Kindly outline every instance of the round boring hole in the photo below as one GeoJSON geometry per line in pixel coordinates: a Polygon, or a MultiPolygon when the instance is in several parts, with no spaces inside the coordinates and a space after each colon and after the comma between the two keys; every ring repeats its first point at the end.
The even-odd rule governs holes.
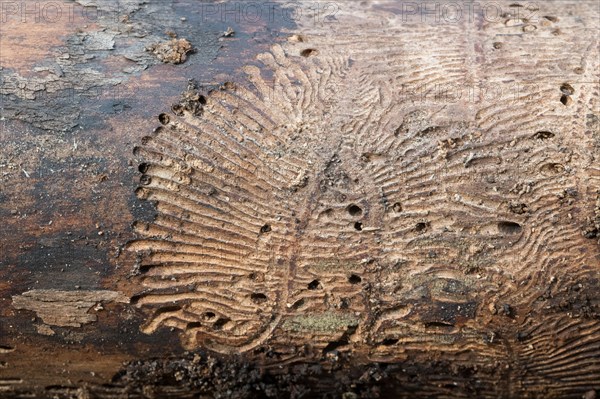
{"type": "Polygon", "coordinates": [[[262,226],[260,232],[263,233],[267,233],[272,231],[272,229],[270,225],[268,224],[266,224],[262,226]]]}
{"type": "Polygon", "coordinates": [[[549,131],[539,131],[535,133],[534,137],[535,139],[544,140],[549,139],[555,137],[555,134],[549,131]]]}
{"type": "Polygon", "coordinates": [[[168,114],[164,113],[161,113],[158,118],[161,124],[165,125],[169,123],[170,122],[170,118],[168,114]]]}
{"type": "Polygon", "coordinates": [[[300,55],[304,57],[308,57],[317,55],[318,53],[319,52],[315,49],[314,49],[308,48],[310,49],[306,49],[302,51],[301,51],[300,55]]]}
{"type": "Polygon", "coordinates": [[[352,284],[358,284],[362,282],[362,278],[359,276],[355,274],[353,274],[349,276],[348,281],[352,284]]]}
{"type": "Polygon", "coordinates": [[[362,215],[363,211],[362,208],[355,204],[351,204],[347,209],[348,213],[352,216],[358,216],[362,215]]]}
{"type": "Polygon", "coordinates": [[[571,98],[569,95],[562,95],[560,101],[563,105],[567,106],[571,105],[573,100],[571,98]]]}
{"type": "Polygon", "coordinates": [[[144,175],[140,177],[140,184],[145,186],[150,185],[152,181],[151,177],[147,175],[144,175]]]}
{"type": "Polygon", "coordinates": [[[507,221],[503,221],[498,223],[498,229],[501,233],[506,234],[518,234],[522,231],[522,227],[519,223],[507,221]]]}
{"type": "Polygon", "coordinates": [[[364,230],[363,229],[363,224],[360,222],[355,222],[354,225],[355,230],[360,231],[364,230]]]}
{"type": "Polygon", "coordinates": [[[571,85],[567,83],[563,83],[560,88],[561,92],[566,95],[569,96],[574,94],[575,90],[571,85]]]}
{"type": "Polygon", "coordinates": [[[211,311],[204,313],[204,317],[206,320],[210,320],[214,318],[215,316],[216,318],[216,314],[213,312],[209,312],[211,311]]]}
{"type": "Polygon", "coordinates": [[[227,324],[231,321],[229,318],[219,318],[213,325],[213,329],[216,330],[222,330],[225,326],[227,324]]]}
{"type": "Polygon", "coordinates": [[[251,294],[251,299],[254,303],[259,304],[263,303],[267,301],[267,297],[265,294],[261,293],[255,293],[251,294]]]}
{"type": "Polygon", "coordinates": [[[140,163],[138,167],[139,172],[144,173],[146,173],[148,171],[149,167],[150,166],[146,163],[140,163]]]}
{"type": "Polygon", "coordinates": [[[180,104],[173,104],[171,109],[174,114],[180,116],[182,116],[184,112],[184,107],[180,104]]]}
{"type": "Polygon", "coordinates": [[[416,224],[415,229],[417,232],[421,232],[425,231],[428,227],[428,223],[426,222],[420,222],[416,224]]]}

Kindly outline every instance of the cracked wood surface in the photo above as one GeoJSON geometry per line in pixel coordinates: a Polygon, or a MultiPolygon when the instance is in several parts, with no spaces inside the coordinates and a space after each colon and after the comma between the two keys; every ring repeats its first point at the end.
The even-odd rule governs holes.
{"type": "MultiPolygon", "coordinates": [[[[134,81],[143,104],[122,116],[98,109],[103,124],[67,134],[63,143],[53,143],[53,132],[27,132],[22,142],[50,141],[57,152],[42,149],[38,160],[56,159],[36,173],[6,173],[3,182],[13,181],[16,189],[6,191],[1,210],[33,231],[43,223],[49,231],[16,234],[50,248],[43,268],[58,269],[67,249],[88,259],[55,282],[49,272],[30,264],[35,245],[14,246],[5,229],[2,294],[14,302],[3,301],[0,349],[0,392],[42,392],[59,397],[194,397],[310,397],[328,392],[340,397],[594,397],[600,378],[600,169],[598,8],[594,2],[495,3],[501,13],[447,22],[424,22],[420,11],[394,1],[342,2],[311,16],[309,3],[299,3],[305,14],[279,36],[258,43],[225,75],[219,72],[227,57],[215,58],[208,73],[192,51],[182,65],[160,65],[130,40],[122,42],[123,26],[105,23],[114,33],[109,41],[95,40],[93,48],[106,53],[105,79],[134,81]],[[27,187],[52,169],[85,182],[71,185],[91,190],[98,209],[81,197],[80,218],[60,216],[58,198],[40,205],[27,187]],[[31,309],[48,325],[53,312],[39,296],[44,290],[62,290],[79,302],[72,327],[49,327],[31,322],[31,309]],[[69,152],[85,151],[98,179],[91,183],[88,168],[61,164],[69,152]],[[124,66],[112,57],[126,45],[137,72],[132,77],[114,72],[124,66]],[[106,303],[97,316],[88,313],[108,290],[132,303],[106,303]],[[40,344],[53,372],[41,372],[32,362],[40,344]],[[84,283],[78,275],[96,265],[106,268],[84,283]],[[42,208],[35,221],[22,215],[42,208]],[[15,197],[27,204],[15,211],[15,197]]],[[[227,53],[229,40],[248,41],[244,22],[230,30],[216,23],[213,35],[227,53]]],[[[130,1],[129,23],[145,16],[141,2],[130,1]]],[[[9,129],[23,131],[22,117],[8,113],[9,129]]],[[[69,195],[69,185],[51,189],[54,196],[69,195]]],[[[63,121],[68,131],[78,112],[63,121]]],[[[20,96],[10,85],[1,94],[20,96]]],[[[184,35],[196,49],[200,38],[184,35]]],[[[196,10],[200,6],[185,2],[183,10],[196,10]]],[[[171,24],[184,22],[176,11],[171,24]]],[[[143,43],[156,43],[159,32],[143,43]]]]}

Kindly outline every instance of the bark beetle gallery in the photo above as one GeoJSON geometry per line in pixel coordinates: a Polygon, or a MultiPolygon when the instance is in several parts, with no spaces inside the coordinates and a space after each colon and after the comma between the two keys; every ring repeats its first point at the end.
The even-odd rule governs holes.
{"type": "Polygon", "coordinates": [[[50,4],[2,3],[2,129],[0,211],[3,220],[0,262],[0,397],[113,398],[595,398],[600,388],[600,106],[598,4],[592,1],[462,3],[377,1],[276,3],[112,0],[102,4],[87,0],[52,5],[70,12],[49,21],[50,4]]]}

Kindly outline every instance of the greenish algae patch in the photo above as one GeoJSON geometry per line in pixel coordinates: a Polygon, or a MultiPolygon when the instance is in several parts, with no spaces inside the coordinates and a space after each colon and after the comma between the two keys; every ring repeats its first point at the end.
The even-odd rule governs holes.
{"type": "Polygon", "coordinates": [[[312,270],[319,272],[334,273],[339,272],[358,271],[364,269],[364,265],[359,262],[352,262],[337,260],[330,261],[324,261],[313,264],[309,266],[312,270]]]}
{"type": "Polygon", "coordinates": [[[336,332],[357,325],[359,321],[357,317],[352,314],[344,313],[345,314],[335,313],[321,313],[317,314],[311,314],[295,316],[291,319],[285,321],[282,325],[283,329],[298,332],[314,332],[319,333],[336,332]]]}

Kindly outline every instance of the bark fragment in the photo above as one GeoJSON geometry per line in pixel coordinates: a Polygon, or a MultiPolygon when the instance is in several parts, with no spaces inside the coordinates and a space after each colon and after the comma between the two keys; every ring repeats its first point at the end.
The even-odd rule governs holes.
{"type": "MultiPolygon", "coordinates": [[[[92,307],[100,305],[103,302],[111,302],[115,301],[127,303],[128,299],[118,292],[110,291],[70,291],[48,290],[33,290],[24,293],[21,295],[13,297],[13,307],[17,309],[34,311],[39,318],[45,323],[49,325],[67,327],[80,327],[85,324],[97,321],[97,315],[88,312],[92,307]]],[[[50,334],[46,328],[43,333],[50,334]]]]}

